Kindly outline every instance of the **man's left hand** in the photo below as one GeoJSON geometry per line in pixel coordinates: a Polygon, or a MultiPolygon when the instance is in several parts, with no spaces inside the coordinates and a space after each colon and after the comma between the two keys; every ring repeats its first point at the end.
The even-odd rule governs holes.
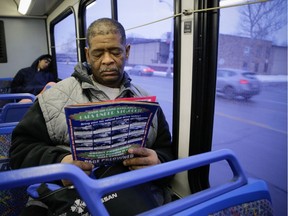
{"type": "Polygon", "coordinates": [[[159,161],[157,154],[154,150],[146,148],[130,148],[127,153],[134,154],[134,158],[124,160],[123,162],[124,166],[130,167],[129,168],[130,170],[134,170],[162,163],[159,161]]]}

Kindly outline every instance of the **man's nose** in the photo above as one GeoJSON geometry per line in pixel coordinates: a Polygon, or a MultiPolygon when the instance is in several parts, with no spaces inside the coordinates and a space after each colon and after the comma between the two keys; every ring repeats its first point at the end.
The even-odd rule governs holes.
{"type": "Polygon", "coordinates": [[[108,52],[104,52],[104,54],[103,58],[102,63],[106,64],[110,64],[110,63],[114,62],[114,61],[110,53],[108,52]]]}

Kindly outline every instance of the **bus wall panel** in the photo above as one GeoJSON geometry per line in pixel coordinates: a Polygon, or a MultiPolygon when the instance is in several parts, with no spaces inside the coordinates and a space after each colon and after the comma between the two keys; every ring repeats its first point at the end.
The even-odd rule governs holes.
{"type": "Polygon", "coordinates": [[[46,32],[45,19],[28,19],[6,18],[0,18],[0,20],[4,20],[5,34],[6,45],[7,53],[7,63],[0,63],[0,77],[13,77],[17,73],[19,69],[30,66],[34,60],[40,56],[40,55],[48,53],[47,36],[46,32]]]}

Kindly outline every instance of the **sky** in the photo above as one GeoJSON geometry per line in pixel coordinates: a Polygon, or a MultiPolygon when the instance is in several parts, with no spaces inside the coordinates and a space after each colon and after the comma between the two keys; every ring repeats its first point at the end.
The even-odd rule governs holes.
{"type": "MultiPolygon", "coordinates": [[[[240,21],[238,9],[237,7],[232,7],[234,8],[230,8],[222,9],[220,14],[220,30],[219,28],[220,33],[227,34],[231,34],[233,35],[239,33],[238,28],[240,21]],[[229,23],[228,21],[229,19],[229,23]]],[[[278,31],[273,34],[273,41],[278,45],[287,45],[287,23],[285,26],[278,31]]]]}

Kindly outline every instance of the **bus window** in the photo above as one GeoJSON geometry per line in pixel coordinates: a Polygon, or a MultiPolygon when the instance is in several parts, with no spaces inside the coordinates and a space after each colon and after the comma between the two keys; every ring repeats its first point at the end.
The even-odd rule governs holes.
{"type": "Polygon", "coordinates": [[[54,27],[54,33],[56,60],[57,64],[58,78],[60,79],[64,79],[71,76],[71,75],[74,70],[74,66],[76,65],[77,61],[76,39],[75,22],[74,14],[72,13],[71,13],[63,19],[56,23],[54,27]],[[65,31],[62,30],[65,29],[65,31]]]}
{"type": "Polygon", "coordinates": [[[147,0],[143,1],[127,0],[122,0],[117,2],[118,12],[118,21],[123,24],[123,25],[126,30],[127,43],[131,45],[130,55],[127,63],[125,69],[135,83],[137,83],[152,94],[157,96],[157,99],[161,106],[165,114],[171,130],[172,126],[172,115],[173,93],[173,26],[174,22],[173,18],[151,24],[141,27],[136,27],[141,25],[153,22],[166,17],[172,16],[174,12],[173,0],[147,0]]]}
{"type": "MultiPolygon", "coordinates": [[[[216,88],[215,110],[212,149],[216,150],[226,148],[233,150],[237,156],[244,170],[247,175],[265,180],[269,186],[275,215],[287,215],[287,98],[287,18],[277,23],[282,27],[276,26],[276,19],[262,19],[274,15],[278,19],[285,16],[287,8],[287,1],[273,1],[265,3],[260,3],[223,9],[220,10],[220,25],[218,53],[218,72],[216,88]],[[279,4],[278,9],[268,10],[274,5],[279,4]],[[270,30],[271,25],[277,30],[270,30]],[[251,23],[258,19],[258,23],[251,23]]],[[[210,174],[210,182],[212,186],[227,174],[219,168],[216,172],[210,174]]]]}
{"type": "Polygon", "coordinates": [[[85,21],[87,28],[94,20],[105,17],[111,18],[111,1],[103,0],[98,0],[91,3],[86,6],[86,19],[85,21]]]}

